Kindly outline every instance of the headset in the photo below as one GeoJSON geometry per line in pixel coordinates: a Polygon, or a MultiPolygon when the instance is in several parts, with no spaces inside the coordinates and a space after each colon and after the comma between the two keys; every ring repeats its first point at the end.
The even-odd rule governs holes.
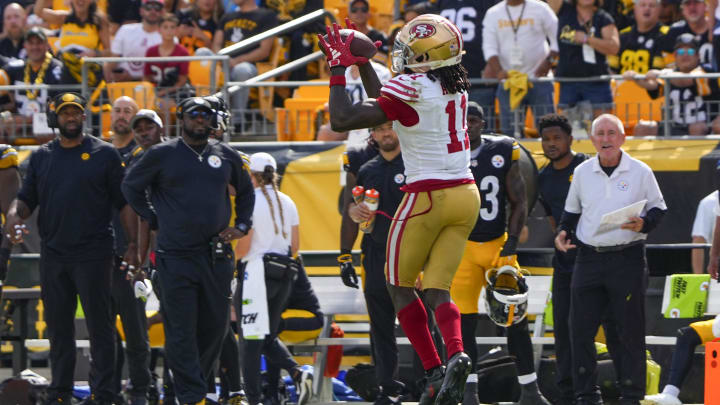
{"type": "Polygon", "coordinates": [[[84,106],[87,104],[86,99],[77,93],[69,92],[59,94],[54,97],[47,103],[46,108],[46,117],[47,123],[49,128],[55,129],[59,128],[56,107],[64,102],[74,101],[84,106]]]}

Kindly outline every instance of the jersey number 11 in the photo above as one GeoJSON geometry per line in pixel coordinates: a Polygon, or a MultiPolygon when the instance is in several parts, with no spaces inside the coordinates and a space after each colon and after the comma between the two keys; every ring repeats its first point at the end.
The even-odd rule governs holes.
{"type": "Polygon", "coordinates": [[[446,145],[449,154],[459,152],[469,148],[469,140],[466,129],[467,129],[466,120],[467,103],[465,94],[463,94],[461,98],[460,109],[462,113],[462,119],[461,124],[464,135],[464,139],[462,141],[458,138],[456,126],[456,104],[455,100],[450,100],[446,106],[445,111],[448,115],[448,127],[450,142],[446,145]]]}

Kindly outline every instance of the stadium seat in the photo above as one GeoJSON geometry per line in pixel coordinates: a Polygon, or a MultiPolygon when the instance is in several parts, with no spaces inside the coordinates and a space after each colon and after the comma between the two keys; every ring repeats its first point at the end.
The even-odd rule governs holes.
{"type": "Polygon", "coordinates": [[[223,83],[223,75],[222,68],[220,63],[217,64],[215,72],[215,89],[210,88],[211,69],[213,61],[205,60],[189,61],[189,67],[188,78],[190,82],[195,88],[197,96],[205,96],[217,90],[223,83]]]}
{"type": "Polygon", "coordinates": [[[134,99],[137,103],[140,109],[146,108],[151,109],[155,109],[155,89],[152,83],[147,81],[132,81],[128,82],[119,82],[107,83],[107,88],[109,103],[111,104],[118,98],[122,96],[128,96],[134,99]]]}
{"type": "MultiPolygon", "coordinates": [[[[275,122],[275,112],[273,104],[274,91],[275,87],[257,87],[259,108],[264,117],[271,122],[275,122]]],[[[257,63],[256,66],[259,74],[265,73],[278,67],[283,59],[283,42],[281,38],[276,37],[273,43],[272,49],[268,61],[266,62],[257,63]]],[[[273,81],[276,79],[273,78],[266,81],[273,81]]]]}
{"type": "Polygon", "coordinates": [[[651,120],[660,121],[662,117],[663,96],[656,99],[651,99],[646,90],[632,81],[625,81],[618,84],[614,92],[615,113],[625,124],[626,131],[628,135],[632,135],[635,127],[639,120],[651,120]]]}

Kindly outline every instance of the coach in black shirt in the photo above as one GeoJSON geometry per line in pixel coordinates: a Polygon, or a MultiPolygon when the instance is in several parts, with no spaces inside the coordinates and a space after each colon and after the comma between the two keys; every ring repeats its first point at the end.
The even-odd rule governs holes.
{"type": "Polygon", "coordinates": [[[248,170],[239,153],[227,145],[208,139],[213,111],[209,101],[196,97],[182,101],[178,107],[178,118],[182,125],[182,136],[152,147],[130,168],[123,182],[123,192],[137,213],[158,230],[156,260],[162,294],[166,340],[166,357],[173,372],[177,396],[182,404],[194,404],[204,400],[207,389],[206,378],[219,354],[228,323],[231,290],[230,286],[235,263],[229,242],[248,233],[254,205],[254,193],[248,170]],[[231,211],[229,184],[236,189],[236,227],[228,227],[231,211]],[[150,189],[150,203],[144,192],[150,189]]]}
{"type": "Polygon", "coordinates": [[[111,220],[113,208],[119,208],[128,239],[124,260],[132,265],[137,265],[136,227],[131,220],[132,210],[126,203],[120,188],[124,171],[119,153],[111,145],[91,136],[82,135],[85,99],[72,93],[63,93],[54,98],[51,105],[55,112],[60,136],[32,153],[21,190],[9,209],[7,233],[14,244],[22,241],[22,234],[15,231],[30,216],[34,209],[39,207],[38,223],[41,240],[41,284],[50,344],[50,358],[52,381],[48,391],[50,403],[70,403],[76,354],[75,349],[74,322],[78,294],[83,307],[91,344],[91,359],[90,384],[94,403],[109,404],[113,398],[112,378],[115,352],[114,339],[114,319],[111,314],[111,276],[114,254],[111,220]]]}

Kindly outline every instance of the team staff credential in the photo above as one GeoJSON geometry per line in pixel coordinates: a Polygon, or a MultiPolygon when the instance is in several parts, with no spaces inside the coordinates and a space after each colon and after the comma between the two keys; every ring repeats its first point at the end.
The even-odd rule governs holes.
{"type": "Polygon", "coordinates": [[[158,231],[156,258],[160,284],[166,334],[166,353],[174,375],[176,394],[182,404],[192,404],[204,401],[207,389],[207,377],[218,357],[228,323],[231,292],[230,288],[235,262],[229,242],[246,234],[249,230],[255,199],[248,169],[239,153],[230,147],[215,140],[208,140],[214,111],[208,101],[198,97],[183,100],[178,107],[178,118],[182,125],[182,136],[152,147],[132,166],[123,182],[123,190],[133,208],[158,231]],[[231,211],[228,184],[236,189],[235,227],[228,227],[231,211]],[[145,196],[150,189],[150,202],[145,196]]]}

